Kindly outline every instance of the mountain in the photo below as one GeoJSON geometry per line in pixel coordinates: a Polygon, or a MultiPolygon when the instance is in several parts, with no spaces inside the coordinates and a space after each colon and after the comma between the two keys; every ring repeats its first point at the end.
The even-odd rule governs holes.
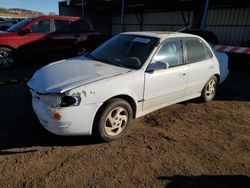
{"type": "Polygon", "coordinates": [[[11,17],[22,17],[37,16],[44,15],[43,13],[36,11],[29,10],[17,8],[5,9],[7,8],[0,8],[0,16],[11,17]]]}

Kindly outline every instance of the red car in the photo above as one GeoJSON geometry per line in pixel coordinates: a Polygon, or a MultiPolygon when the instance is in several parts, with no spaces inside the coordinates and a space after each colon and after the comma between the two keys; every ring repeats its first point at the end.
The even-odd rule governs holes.
{"type": "Polygon", "coordinates": [[[91,41],[97,34],[95,30],[91,24],[77,17],[49,16],[39,16],[41,17],[28,18],[15,25],[10,28],[5,32],[0,32],[0,68],[8,68],[12,67],[17,60],[28,57],[29,59],[33,58],[37,58],[43,56],[57,56],[61,54],[65,55],[73,52],[89,50],[88,51],[93,49],[95,44],[91,41]]]}

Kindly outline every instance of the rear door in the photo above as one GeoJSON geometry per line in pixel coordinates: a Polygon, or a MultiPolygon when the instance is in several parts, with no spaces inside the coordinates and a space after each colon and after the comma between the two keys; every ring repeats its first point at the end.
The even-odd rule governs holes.
{"type": "Polygon", "coordinates": [[[54,19],[53,22],[53,31],[49,36],[53,42],[53,46],[55,53],[60,54],[70,53],[73,48],[75,45],[80,39],[80,35],[73,34],[71,31],[71,29],[73,21],[69,20],[58,19],[54,19]]]}
{"type": "Polygon", "coordinates": [[[201,39],[197,38],[193,38],[189,37],[191,38],[185,38],[184,40],[184,44],[185,60],[188,65],[188,79],[186,91],[185,95],[187,96],[191,96],[200,93],[208,80],[213,76],[214,72],[214,67],[213,56],[211,52],[206,45],[201,39]]]}

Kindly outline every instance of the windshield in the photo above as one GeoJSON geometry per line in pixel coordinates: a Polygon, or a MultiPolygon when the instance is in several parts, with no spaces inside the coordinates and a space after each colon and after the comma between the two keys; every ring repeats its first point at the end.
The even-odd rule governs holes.
{"type": "Polygon", "coordinates": [[[128,68],[133,69],[139,69],[145,62],[155,46],[159,39],[157,38],[137,35],[133,35],[121,34],[114,37],[99,47],[86,57],[88,57],[92,59],[100,61],[114,65],[128,68]]]}
{"type": "Polygon", "coordinates": [[[8,32],[14,32],[25,26],[27,24],[33,20],[33,18],[28,18],[26,19],[25,19],[17,24],[11,27],[6,31],[8,32]]]}

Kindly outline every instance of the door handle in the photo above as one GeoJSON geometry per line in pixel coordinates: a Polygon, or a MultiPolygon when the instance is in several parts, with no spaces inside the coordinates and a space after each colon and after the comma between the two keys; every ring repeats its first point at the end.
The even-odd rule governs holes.
{"type": "Polygon", "coordinates": [[[187,75],[187,73],[180,73],[179,76],[183,76],[182,77],[187,75]]]}

